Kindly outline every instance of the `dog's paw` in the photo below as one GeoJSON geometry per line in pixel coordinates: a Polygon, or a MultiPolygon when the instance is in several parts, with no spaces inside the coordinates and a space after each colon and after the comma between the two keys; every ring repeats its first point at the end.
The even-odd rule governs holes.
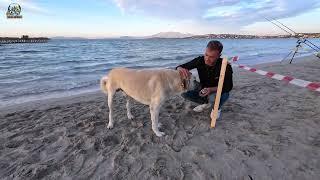
{"type": "Polygon", "coordinates": [[[127,115],[128,119],[130,120],[134,119],[134,117],[131,113],[131,115],[127,115]]]}
{"type": "Polygon", "coordinates": [[[165,135],[165,133],[160,131],[156,132],[155,131],[156,136],[161,137],[165,135]]]}
{"type": "Polygon", "coordinates": [[[114,128],[113,127],[113,124],[108,124],[107,128],[110,129],[114,128]]]}

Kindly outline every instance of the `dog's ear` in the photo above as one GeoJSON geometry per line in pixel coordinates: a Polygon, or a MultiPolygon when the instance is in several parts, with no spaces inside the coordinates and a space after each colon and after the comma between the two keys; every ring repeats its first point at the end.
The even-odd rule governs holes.
{"type": "Polygon", "coordinates": [[[185,80],[183,80],[180,85],[182,89],[185,89],[186,85],[185,80]]]}
{"type": "Polygon", "coordinates": [[[189,85],[189,80],[188,79],[184,79],[182,85],[181,85],[184,90],[187,90],[189,85]]]}

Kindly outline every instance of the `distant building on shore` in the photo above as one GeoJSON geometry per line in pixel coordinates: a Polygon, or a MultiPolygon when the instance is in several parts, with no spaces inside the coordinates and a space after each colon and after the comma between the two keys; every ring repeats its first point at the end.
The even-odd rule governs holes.
{"type": "Polygon", "coordinates": [[[320,38],[320,33],[300,33],[295,36],[291,35],[253,35],[249,35],[231,34],[214,34],[198,35],[187,37],[186,38],[196,39],[200,38],[211,39],[261,39],[280,38],[292,38],[296,37],[313,38],[320,38]]]}

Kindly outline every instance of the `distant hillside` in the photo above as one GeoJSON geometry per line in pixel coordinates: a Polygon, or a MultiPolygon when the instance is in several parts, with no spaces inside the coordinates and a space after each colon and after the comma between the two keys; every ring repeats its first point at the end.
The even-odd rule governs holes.
{"type": "Polygon", "coordinates": [[[320,33],[299,33],[299,34],[295,36],[287,35],[248,35],[230,34],[215,34],[197,35],[186,38],[194,38],[194,39],[198,38],[215,39],[254,39],[261,38],[259,39],[277,38],[288,38],[297,37],[314,38],[320,38],[320,33]]]}
{"type": "Polygon", "coordinates": [[[162,32],[149,36],[145,37],[148,38],[185,38],[190,37],[195,35],[191,34],[186,34],[178,32],[162,32]]]}
{"type": "Polygon", "coordinates": [[[167,39],[172,38],[187,38],[195,35],[191,34],[186,34],[178,32],[161,32],[153,35],[147,36],[122,36],[118,38],[123,39],[144,39],[161,38],[167,39]]]}

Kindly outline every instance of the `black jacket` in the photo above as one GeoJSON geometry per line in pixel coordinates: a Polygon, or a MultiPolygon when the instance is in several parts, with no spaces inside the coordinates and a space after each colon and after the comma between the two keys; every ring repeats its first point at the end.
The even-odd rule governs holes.
{"type": "MultiPolygon", "coordinates": [[[[219,58],[214,66],[205,65],[204,56],[199,56],[191,61],[181,65],[180,65],[175,68],[181,67],[190,70],[196,68],[198,72],[200,81],[202,88],[209,87],[217,87],[218,85],[221,67],[222,62],[222,58],[219,58]]],[[[231,65],[228,62],[226,69],[224,83],[222,93],[231,91],[233,87],[232,73],[233,73],[231,65]]]]}

